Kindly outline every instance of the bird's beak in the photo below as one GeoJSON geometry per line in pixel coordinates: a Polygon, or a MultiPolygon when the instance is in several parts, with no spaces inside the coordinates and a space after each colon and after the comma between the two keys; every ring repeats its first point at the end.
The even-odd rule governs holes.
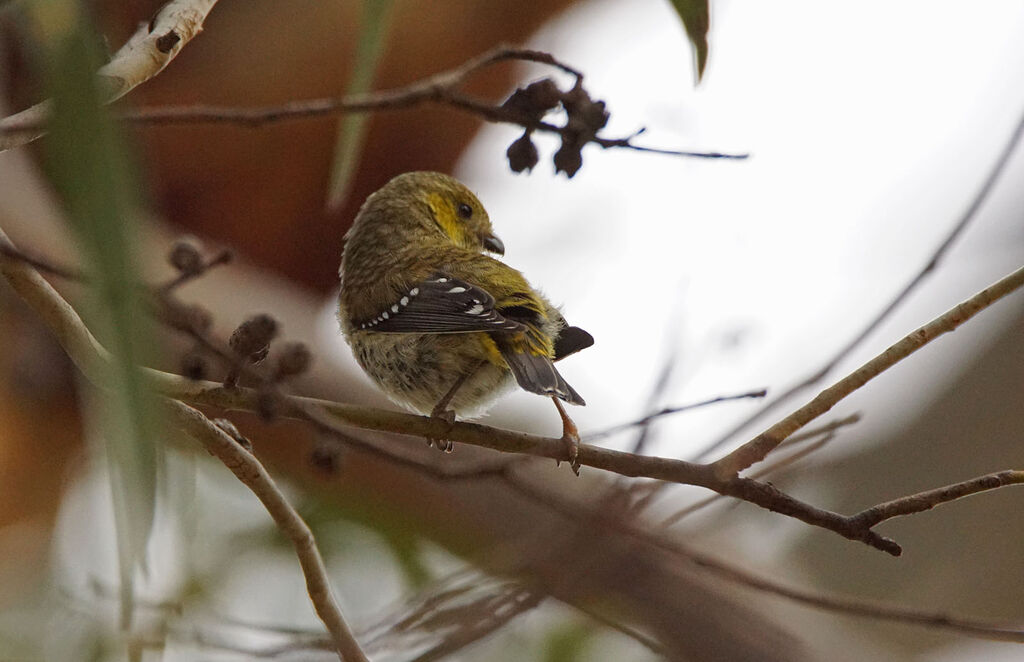
{"type": "Polygon", "coordinates": [[[485,249],[500,256],[504,256],[505,248],[503,242],[497,237],[493,235],[487,235],[483,237],[483,245],[485,249]]]}

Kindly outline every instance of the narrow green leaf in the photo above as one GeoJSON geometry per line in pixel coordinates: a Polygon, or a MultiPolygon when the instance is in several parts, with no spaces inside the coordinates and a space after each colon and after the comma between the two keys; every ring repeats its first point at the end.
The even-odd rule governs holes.
{"type": "Polygon", "coordinates": [[[696,70],[696,79],[699,84],[701,80],[705,69],[708,56],[708,46],[707,35],[710,23],[709,0],[669,0],[683,24],[694,51],[696,70]]]}
{"type": "MultiPolygon", "coordinates": [[[[376,73],[377,66],[386,43],[394,4],[394,0],[363,0],[362,24],[351,78],[346,91],[348,95],[359,94],[369,91],[376,73]]],[[[345,203],[355,171],[361,157],[369,116],[366,112],[345,115],[339,122],[339,128],[336,140],[327,203],[328,210],[338,210],[345,203]]]]}
{"type": "Polygon", "coordinates": [[[56,33],[50,43],[49,85],[54,107],[45,151],[47,172],[63,203],[94,280],[89,293],[93,305],[83,312],[112,355],[106,402],[99,413],[109,462],[121,569],[122,625],[131,625],[131,581],[134,570],[142,565],[155,511],[157,466],[159,461],[158,425],[151,399],[135,366],[145,361],[147,339],[138,300],[139,286],[131,256],[135,245],[130,220],[137,207],[135,182],[120,137],[102,108],[94,74],[102,62],[94,34],[81,19],[70,30],[56,33]]]}

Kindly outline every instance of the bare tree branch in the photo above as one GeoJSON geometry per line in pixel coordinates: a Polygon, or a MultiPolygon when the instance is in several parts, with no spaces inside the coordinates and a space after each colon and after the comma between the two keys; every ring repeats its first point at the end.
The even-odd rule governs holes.
{"type": "Polygon", "coordinates": [[[898,607],[872,601],[826,595],[786,585],[721,562],[712,557],[681,548],[668,541],[664,541],[666,548],[683,555],[697,565],[713,572],[721,577],[752,589],[826,611],[873,619],[888,622],[929,627],[958,633],[981,639],[1024,643],[1024,630],[1017,626],[965,618],[932,611],[898,607]]]}
{"type": "Polygon", "coordinates": [[[293,544],[306,580],[307,591],[317,613],[331,635],[335,648],[343,662],[368,662],[342,615],[333,595],[325,566],[311,530],[283,495],[259,460],[224,431],[195,409],[175,400],[167,399],[163,403],[171,421],[200,443],[224,465],[259,498],[279,529],[293,544]]]}
{"type": "MultiPolygon", "coordinates": [[[[331,593],[324,566],[311,532],[277,488],[261,464],[228,435],[199,412],[174,399],[167,399],[166,404],[174,420],[218,458],[256,494],[285,535],[292,540],[304,572],[310,597],[318,614],[324,622],[344,660],[360,662],[366,661],[343,619],[331,593]]],[[[16,291],[28,302],[50,327],[68,354],[89,380],[100,386],[105,383],[103,365],[108,359],[108,354],[92,335],[74,310],[30,265],[20,260],[20,254],[0,229],[0,271],[16,291]]]]}
{"type": "MultiPolygon", "coordinates": [[[[795,463],[822,448],[834,438],[835,432],[828,432],[825,437],[755,472],[751,477],[757,480],[795,463]]],[[[692,514],[722,499],[722,495],[716,494],[700,500],[685,507],[672,514],[661,522],[660,526],[664,528],[672,526],[692,514]]]]}
{"type": "Polygon", "coordinates": [[[1000,152],[982,184],[961,216],[924,265],[911,279],[867,325],[823,365],[798,383],[764,403],[758,411],[741,421],[697,454],[694,459],[704,459],[722,447],[737,434],[755,421],[774,411],[794,395],[824,379],[828,374],[886,320],[926,278],[938,265],[955,241],[975,217],[984,202],[990,194],[1024,135],[1024,115],[1021,115],[1013,131],[1000,152]]]}
{"type": "MultiPolygon", "coordinates": [[[[142,24],[129,39],[97,73],[102,82],[101,88],[106,94],[106,102],[110,103],[123,96],[139,85],[158,75],[202,29],[203,23],[217,0],[169,0],[153,17],[148,24],[142,24]]],[[[29,108],[0,120],[0,152],[31,142],[44,135],[51,109],[50,101],[44,101],[29,108]]]]}
{"type": "Polygon", "coordinates": [[[1024,285],[1024,266],[908,335],[821,393],[808,403],[773,425],[753,439],[711,464],[719,476],[733,475],[760,461],[790,435],[808,423],[829,410],[844,398],[889,368],[941,335],[951,332],[993,303],[1024,285]]]}
{"type": "Polygon", "coordinates": [[[972,495],[1012,485],[1024,484],[1024,471],[1008,470],[988,474],[957,483],[903,497],[871,507],[850,517],[850,519],[860,525],[871,527],[891,518],[913,514],[929,510],[939,505],[972,495]]]}
{"type": "MultiPolygon", "coordinates": [[[[480,117],[490,122],[512,124],[534,131],[565,135],[571,128],[553,125],[515,108],[489,103],[464,94],[460,89],[470,76],[497,63],[512,60],[542,63],[559,69],[574,76],[578,85],[582,82],[584,74],[543,52],[506,46],[499,46],[450,70],[438,73],[401,88],[350,97],[310,99],[272,106],[254,107],[211,106],[207,105],[173,106],[122,110],[115,117],[134,124],[153,125],[200,123],[225,123],[248,128],[255,128],[270,123],[360,112],[407,109],[430,103],[451,107],[480,117]]],[[[32,140],[43,134],[47,113],[29,114],[25,111],[0,121],[0,139],[7,135],[7,142],[0,141],[0,151],[32,140]]],[[[677,156],[719,159],[745,159],[749,155],[666,149],[635,145],[633,141],[643,130],[629,136],[614,138],[593,135],[586,141],[606,149],[615,148],[677,156]]]]}
{"type": "Polygon", "coordinates": [[[617,517],[605,510],[564,505],[545,492],[518,479],[509,482],[522,493],[574,520],[586,517],[590,527],[606,527],[631,538],[639,545],[650,545],[682,561],[687,561],[712,572],[723,579],[751,589],[822,610],[896,623],[928,627],[954,632],[981,639],[1024,643],[1024,630],[1018,625],[992,622],[949,615],[938,612],[899,607],[877,602],[837,596],[830,596],[799,588],[754,573],[693,550],[665,535],[653,535],[638,526],[634,517],[617,517]]]}
{"type": "MultiPolygon", "coordinates": [[[[902,551],[899,545],[873,531],[865,522],[804,503],[766,483],[739,476],[738,472],[759,461],[802,426],[821,415],[847,395],[939,335],[954,330],[977,313],[1024,284],[1023,267],[914,332],[786,418],[723,459],[711,464],[697,464],[674,459],[633,454],[582,444],[578,452],[580,464],[630,477],[645,477],[670,482],[700,486],[800,520],[897,556],[902,551]]],[[[282,416],[302,419],[347,438],[337,425],[429,438],[442,438],[496,450],[564,460],[566,451],[561,440],[462,422],[451,423],[433,418],[276,393],[282,416]]],[[[0,251],[0,270],[50,327],[73,360],[88,377],[102,380],[100,368],[107,355],[66,301],[33,268],[10,255],[11,251],[0,251]]],[[[153,389],[162,395],[196,405],[207,405],[227,409],[264,410],[263,391],[216,385],[150,369],[142,369],[153,389]]],[[[372,449],[372,444],[350,437],[349,441],[372,449]]],[[[0,245],[10,245],[4,234],[0,233],[0,245]]],[[[487,471],[505,472],[503,467],[487,471]]]]}

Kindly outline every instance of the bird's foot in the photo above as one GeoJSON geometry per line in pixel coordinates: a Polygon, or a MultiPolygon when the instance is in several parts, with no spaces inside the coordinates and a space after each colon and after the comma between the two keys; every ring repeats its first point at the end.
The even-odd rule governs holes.
{"type": "Polygon", "coordinates": [[[579,452],[581,441],[578,430],[575,424],[565,411],[564,408],[558,399],[553,397],[552,399],[560,415],[563,425],[563,431],[561,439],[567,450],[567,460],[573,472],[578,476],[580,472],[579,452]]]}
{"type": "MultiPolygon", "coordinates": [[[[445,453],[450,453],[454,450],[454,445],[452,441],[447,439],[436,439],[428,437],[426,440],[428,446],[435,447],[439,450],[445,453]]],[[[439,419],[444,421],[450,425],[454,423],[455,419],[455,412],[451,410],[440,410],[436,409],[431,414],[431,418],[439,419]]]]}

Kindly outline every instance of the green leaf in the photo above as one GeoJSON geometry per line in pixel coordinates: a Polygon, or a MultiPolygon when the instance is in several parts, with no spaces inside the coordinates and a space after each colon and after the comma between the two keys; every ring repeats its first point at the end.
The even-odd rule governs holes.
{"type": "MultiPolygon", "coordinates": [[[[351,77],[345,94],[352,95],[368,92],[372,84],[381,55],[386,42],[392,14],[393,0],[363,0],[362,25],[351,77]]],[[[335,147],[327,203],[328,210],[338,210],[345,203],[355,171],[360,159],[369,118],[368,113],[352,113],[344,116],[340,121],[335,147]]]]}
{"type": "Polygon", "coordinates": [[[705,69],[708,56],[708,46],[707,35],[710,23],[709,0],[669,0],[671,4],[681,19],[694,50],[697,83],[701,81],[705,69]]]}
{"type": "Polygon", "coordinates": [[[135,246],[130,219],[137,215],[136,186],[120,137],[101,106],[101,95],[96,85],[95,71],[102,63],[95,35],[82,19],[67,30],[51,32],[48,82],[54,105],[45,152],[47,172],[64,205],[92,278],[89,297],[93,305],[85,310],[87,320],[111,352],[111,363],[104,390],[104,402],[95,416],[100,422],[110,471],[120,561],[122,626],[130,626],[132,609],[132,579],[135,569],[143,564],[156,506],[156,478],[161,446],[157,445],[159,428],[152,396],[146,389],[136,366],[146,360],[148,340],[138,299],[140,287],[131,257],[135,246]]]}

